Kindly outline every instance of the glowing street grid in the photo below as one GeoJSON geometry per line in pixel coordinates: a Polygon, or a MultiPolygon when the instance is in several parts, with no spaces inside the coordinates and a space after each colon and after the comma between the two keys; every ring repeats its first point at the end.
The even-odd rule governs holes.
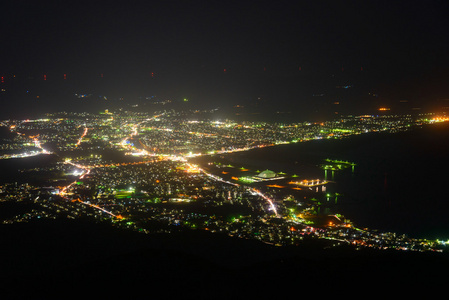
{"type": "Polygon", "coordinates": [[[36,175],[39,179],[32,182],[9,182],[0,186],[0,201],[23,202],[31,208],[25,213],[1,221],[4,225],[44,218],[89,218],[148,234],[192,229],[223,233],[236,237],[259,240],[274,245],[296,245],[308,239],[320,239],[329,247],[341,245],[417,251],[442,251],[443,242],[411,238],[404,235],[358,228],[343,216],[318,214],[321,203],[315,198],[316,194],[326,201],[337,201],[338,194],[326,193],[327,172],[354,168],[355,163],[328,159],[322,165],[326,178],[302,178],[297,175],[259,171],[251,176],[221,176],[226,174],[249,171],[243,166],[223,165],[219,163],[201,167],[191,162],[192,158],[207,155],[218,156],[234,152],[319,139],[338,139],[353,135],[379,131],[398,132],[425,124],[447,121],[445,117],[429,114],[413,117],[409,115],[391,116],[349,116],[323,123],[306,123],[289,124],[208,120],[199,112],[164,111],[153,114],[119,111],[99,114],[67,113],[48,114],[45,119],[27,120],[2,120],[0,124],[11,132],[11,139],[4,139],[0,147],[0,159],[20,159],[32,156],[47,155],[54,159],[44,167],[20,170],[27,175],[36,175]],[[287,184],[279,185],[277,179],[283,178],[287,184]]]}

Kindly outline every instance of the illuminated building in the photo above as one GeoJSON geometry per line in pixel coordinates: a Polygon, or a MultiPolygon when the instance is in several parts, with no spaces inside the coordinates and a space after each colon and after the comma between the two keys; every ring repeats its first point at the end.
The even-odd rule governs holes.
{"type": "Polygon", "coordinates": [[[256,176],[257,177],[265,179],[271,179],[276,177],[277,176],[275,172],[272,171],[267,169],[256,176]]]}

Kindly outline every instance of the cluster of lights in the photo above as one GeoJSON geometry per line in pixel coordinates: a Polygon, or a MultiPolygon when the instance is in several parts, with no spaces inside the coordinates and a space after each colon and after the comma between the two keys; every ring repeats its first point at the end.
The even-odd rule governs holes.
{"type": "Polygon", "coordinates": [[[449,121],[449,117],[436,117],[432,119],[431,118],[430,123],[446,122],[449,121]]]}
{"type": "MultiPolygon", "coordinates": [[[[162,126],[172,127],[172,124],[166,125],[151,127],[146,127],[142,126],[144,122],[155,121],[158,116],[144,120],[140,119],[131,120],[127,117],[126,122],[112,125],[110,132],[114,132],[107,139],[115,142],[109,142],[112,146],[118,147],[130,152],[125,153],[137,156],[145,156],[158,157],[162,160],[174,162],[180,162],[186,172],[190,174],[197,174],[202,173],[215,181],[215,186],[217,181],[231,185],[259,197],[256,202],[266,203],[260,199],[264,199],[269,205],[263,205],[265,211],[268,215],[282,218],[283,210],[281,202],[275,203],[274,199],[270,198],[272,194],[266,194],[259,190],[246,186],[240,186],[234,182],[231,182],[207,172],[196,165],[187,163],[187,158],[208,154],[217,154],[230,153],[240,151],[246,151],[255,147],[262,147],[266,145],[251,146],[243,147],[244,143],[234,142],[239,139],[245,140],[250,135],[251,141],[255,141],[261,137],[254,137],[246,132],[254,132],[255,126],[237,125],[234,123],[216,121],[209,123],[201,121],[189,121],[180,123],[183,127],[186,123],[191,124],[201,124],[179,129],[177,127],[169,128],[162,128],[162,126]],[[157,133],[168,132],[180,133],[169,137],[182,143],[185,137],[189,139],[186,143],[190,143],[191,139],[199,138],[205,143],[203,139],[222,136],[224,138],[228,139],[232,137],[232,141],[220,150],[209,150],[215,148],[215,144],[205,150],[205,154],[189,152],[190,148],[181,148],[186,152],[175,155],[165,154],[157,154],[155,149],[153,154],[145,150],[137,149],[134,145],[130,143],[131,139],[144,130],[157,130],[157,133]],[[219,131],[214,129],[217,128],[231,128],[227,131],[219,131]],[[120,127],[123,130],[116,129],[120,127]],[[209,125],[213,127],[205,127],[209,125]]],[[[74,166],[79,169],[72,175],[79,176],[78,180],[60,189],[59,195],[67,199],[74,199],[75,202],[94,208],[118,219],[122,218],[116,210],[108,211],[108,206],[102,207],[104,204],[92,204],[88,201],[83,201],[68,193],[74,185],[79,183],[79,179],[83,178],[90,173],[92,169],[103,167],[103,165],[80,165],[67,160],[66,163],[74,166]]],[[[353,133],[353,129],[345,129],[330,127],[328,123],[321,123],[320,126],[327,126],[316,129],[316,126],[309,130],[306,126],[312,125],[299,125],[305,127],[304,131],[299,131],[298,135],[303,134],[300,140],[307,140],[315,138],[319,135],[326,136],[330,130],[325,128],[332,128],[333,134],[337,135],[340,133],[353,133]],[[319,134],[317,130],[322,130],[319,134]]],[[[283,139],[288,134],[292,127],[298,127],[298,125],[288,126],[281,126],[277,127],[264,125],[263,131],[273,133],[280,133],[278,137],[269,141],[270,145],[286,143],[283,139]]],[[[327,160],[329,164],[321,166],[326,170],[334,168],[339,169],[352,166],[355,167],[353,163],[334,160],[327,160]]],[[[72,142],[78,140],[77,146],[83,142],[83,147],[87,140],[82,141],[88,132],[87,125],[94,131],[95,125],[84,124],[84,133],[78,138],[79,134],[79,130],[75,131],[72,129],[75,137],[72,142]]],[[[171,197],[169,201],[176,202],[184,202],[195,201],[195,195],[189,195],[187,192],[185,198],[179,193],[174,192],[178,195],[171,197]]],[[[323,185],[327,183],[326,179],[323,181],[317,180],[306,180],[295,182],[290,182],[290,184],[309,186],[323,185]]],[[[389,122],[389,120],[375,123],[376,118],[372,116],[365,116],[370,119],[368,124],[375,124],[379,128],[386,126],[390,129],[394,127],[396,123],[391,122],[392,126],[381,122],[389,122]]],[[[34,146],[40,149],[40,153],[51,153],[42,148],[41,141],[37,137],[33,137],[34,146]]],[[[426,119],[428,123],[449,121],[449,118],[437,117],[430,121],[426,119]]],[[[254,181],[255,177],[232,177],[233,180],[248,181],[254,181]]],[[[266,186],[276,188],[284,188],[284,186],[273,184],[266,186]]],[[[327,226],[337,227],[341,225],[334,221],[327,226]]],[[[138,163],[119,163],[115,166],[124,166],[138,163]]],[[[156,140],[152,140],[154,147],[159,147],[156,140]]],[[[271,178],[260,178],[256,181],[265,180],[274,180],[271,178]]],[[[10,130],[16,130],[16,125],[10,125],[10,130]]],[[[199,178],[203,176],[188,176],[188,178],[199,178]]],[[[77,129],[83,126],[82,123],[77,123],[77,129]]],[[[106,136],[109,131],[104,131],[101,135],[106,136]]],[[[148,161],[139,160],[139,163],[147,163],[148,161]]],[[[120,122],[120,116],[117,116],[117,122],[120,122]]],[[[45,138],[41,138],[43,143],[46,143],[45,138]]],[[[296,142],[300,139],[296,136],[297,139],[291,141],[296,142]]],[[[364,130],[371,127],[360,127],[364,130]]],[[[327,198],[331,197],[331,194],[326,194],[327,198]]],[[[243,168],[239,171],[249,171],[243,168]]],[[[352,122],[357,121],[357,119],[351,119],[352,122]]],[[[34,122],[27,119],[27,123],[34,122]]],[[[336,201],[338,194],[335,194],[335,201],[336,201]]],[[[312,231],[311,227],[306,229],[312,231]]],[[[176,190],[172,186],[172,191],[176,190]]],[[[226,199],[231,199],[230,195],[226,199]]],[[[358,129],[360,133],[363,130],[358,129]]],[[[347,223],[345,226],[350,227],[347,223]]],[[[440,242],[445,244],[448,242],[440,242]]],[[[337,221],[340,221],[337,216],[337,221]]],[[[166,193],[171,195],[173,193],[166,193]]],[[[273,179],[279,179],[278,177],[273,179]]],[[[166,153],[165,151],[160,151],[166,153]]]]}

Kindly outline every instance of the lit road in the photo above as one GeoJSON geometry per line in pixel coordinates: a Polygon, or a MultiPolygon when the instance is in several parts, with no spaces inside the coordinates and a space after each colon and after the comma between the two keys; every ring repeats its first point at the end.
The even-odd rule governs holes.
{"type": "MultiPolygon", "coordinates": [[[[68,164],[72,165],[80,169],[84,170],[84,172],[80,175],[78,179],[81,179],[85,177],[85,175],[89,174],[90,172],[90,168],[77,164],[70,162],[72,161],[66,160],[65,163],[68,164]]],[[[66,191],[75,184],[76,184],[77,180],[76,180],[70,184],[62,189],[59,194],[64,197],[67,192],[66,191]]]]}
{"type": "MultiPolygon", "coordinates": [[[[16,154],[7,154],[0,156],[0,159],[4,159],[23,158],[30,157],[39,155],[44,154],[51,154],[53,153],[43,148],[40,142],[37,137],[30,136],[30,138],[33,138],[34,146],[39,149],[41,150],[39,151],[30,151],[22,153],[16,154]]],[[[16,132],[19,134],[21,133],[16,132]]]]}
{"type": "Polygon", "coordinates": [[[122,219],[123,217],[116,215],[109,211],[108,211],[101,207],[97,205],[93,204],[83,201],[80,199],[76,199],[71,201],[78,201],[78,202],[91,207],[99,210],[105,213],[110,215],[111,216],[117,218],[122,219]]]}
{"type": "MultiPolygon", "coordinates": [[[[254,195],[255,195],[259,196],[265,200],[269,203],[272,210],[275,214],[277,218],[279,215],[272,199],[264,194],[260,191],[254,188],[245,186],[245,187],[248,191],[254,195]]],[[[225,180],[215,175],[211,174],[207,172],[203,169],[196,165],[194,165],[190,163],[186,163],[186,164],[190,169],[197,170],[201,172],[214,180],[222,182],[228,184],[236,186],[240,186],[238,184],[228,181],[225,180]]]]}
{"type": "Polygon", "coordinates": [[[76,146],[79,146],[81,144],[82,140],[86,135],[88,131],[88,129],[89,128],[85,127],[83,134],[82,134],[77,143],[76,146]]]}
{"type": "MultiPolygon", "coordinates": [[[[71,200],[74,201],[78,201],[78,202],[91,207],[99,210],[113,217],[118,218],[123,218],[120,216],[118,216],[109,211],[108,211],[101,207],[97,205],[86,202],[78,198],[79,199],[71,200]]],[[[72,165],[80,169],[84,170],[84,171],[78,178],[78,179],[82,179],[87,175],[90,173],[91,169],[88,167],[73,163],[69,161],[65,161],[65,163],[72,165]]],[[[65,198],[66,198],[67,190],[76,184],[77,180],[66,186],[60,191],[59,195],[65,198]]]]}

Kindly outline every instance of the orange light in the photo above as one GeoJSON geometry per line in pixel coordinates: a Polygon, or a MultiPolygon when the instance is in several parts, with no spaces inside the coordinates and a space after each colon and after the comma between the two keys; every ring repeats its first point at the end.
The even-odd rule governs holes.
{"type": "Polygon", "coordinates": [[[434,122],[442,122],[449,121],[449,118],[447,117],[436,117],[431,120],[434,122]]]}
{"type": "Polygon", "coordinates": [[[267,185],[267,187],[281,188],[285,188],[285,186],[275,185],[277,184],[273,185],[267,185]]]}

